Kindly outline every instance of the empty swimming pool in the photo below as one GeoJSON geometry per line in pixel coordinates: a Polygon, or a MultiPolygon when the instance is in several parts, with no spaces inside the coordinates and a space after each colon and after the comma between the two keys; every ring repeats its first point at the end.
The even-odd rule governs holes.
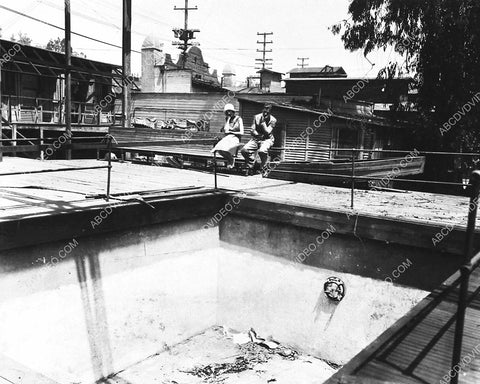
{"type": "MultiPolygon", "coordinates": [[[[156,206],[156,210],[137,204],[115,208],[96,229],[81,232],[77,223],[96,216],[100,211],[74,213],[52,220],[51,237],[23,247],[11,245],[1,252],[0,307],[0,344],[4,378],[16,383],[90,383],[110,377],[122,383],[179,382],[175,377],[190,377],[191,382],[202,382],[208,378],[191,373],[208,364],[225,364],[225,357],[237,362],[242,343],[228,346],[218,339],[222,335],[231,340],[233,334],[247,334],[252,328],[259,337],[274,340],[297,353],[298,361],[280,363],[273,359],[265,369],[278,382],[288,382],[293,377],[301,377],[302,382],[320,383],[327,379],[338,365],[343,365],[427,295],[427,287],[397,284],[387,278],[405,259],[420,264],[422,258],[413,252],[395,255],[388,249],[369,253],[380,246],[377,240],[347,238],[333,218],[313,226],[303,226],[298,222],[267,221],[259,216],[259,211],[250,209],[255,200],[246,198],[230,210],[224,205],[234,203],[232,195],[219,197],[215,193],[215,199],[195,196],[173,204],[156,206]],[[325,295],[325,284],[329,278],[340,279],[344,288],[344,296],[339,302],[325,295]],[[326,369],[316,371],[318,361],[308,361],[318,358],[329,363],[326,369]],[[73,227],[66,231],[63,223],[69,219],[73,227]],[[231,353],[227,356],[217,353],[219,348],[231,353]],[[360,263],[361,256],[375,261],[360,263]],[[196,343],[195,354],[189,346],[196,343]]],[[[247,373],[233,372],[224,382],[256,382],[247,373]]],[[[404,275],[409,274],[404,263],[404,275]]]]}

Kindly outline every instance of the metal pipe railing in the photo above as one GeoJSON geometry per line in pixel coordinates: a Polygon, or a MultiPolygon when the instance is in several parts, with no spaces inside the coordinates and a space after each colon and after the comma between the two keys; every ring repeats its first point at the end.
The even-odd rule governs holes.
{"type": "MultiPolygon", "coordinates": [[[[347,153],[351,155],[345,158],[351,161],[351,168],[350,172],[330,173],[309,171],[305,172],[300,171],[276,169],[275,165],[271,168],[277,173],[322,176],[345,181],[350,180],[351,196],[351,207],[353,210],[354,204],[354,198],[356,182],[364,180],[385,180],[385,177],[356,175],[356,162],[363,159],[357,159],[359,153],[382,153],[403,154],[412,153],[412,150],[395,150],[352,148],[306,149],[302,151],[321,152],[336,152],[347,153]]],[[[153,141],[133,141],[117,143],[116,141],[107,143],[79,142],[94,139],[98,139],[98,136],[90,136],[86,137],[72,137],[72,144],[62,144],[62,150],[73,150],[90,149],[105,150],[109,151],[109,158],[111,155],[111,151],[119,147],[135,147],[144,145],[155,146],[186,145],[185,140],[173,138],[153,141]]],[[[5,153],[20,152],[35,152],[46,150],[50,144],[48,142],[55,141],[55,138],[15,139],[20,142],[30,141],[41,144],[33,146],[22,145],[16,146],[6,146],[0,147],[0,151],[5,153]]],[[[395,179],[395,182],[421,184],[463,187],[468,187],[468,183],[444,181],[408,179],[397,179],[398,175],[393,175],[391,180],[395,179]]],[[[480,157],[478,153],[447,152],[431,151],[419,151],[415,150],[415,155],[440,155],[451,156],[453,155],[470,157],[475,156],[480,157]]],[[[202,139],[192,139],[187,142],[190,144],[212,144],[213,139],[202,139]]],[[[272,150],[299,150],[296,148],[288,147],[273,147],[272,150]]],[[[217,158],[214,161],[214,174],[218,172],[217,158]]],[[[0,142],[10,142],[14,139],[0,139],[0,142]]],[[[279,164],[272,161],[271,164],[279,164]]],[[[414,158],[419,156],[411,156],[414,158]]],[[[314,164],[317,162],[309,162],[314,164]]],[[[217,178],[215,174],[215,181],[217,178]]]]}
{"type": "MultiPolygon", "coordinates": [[[[108,166],[75,167],[71,167],[52,169],[48,169],[33,171],[24,171],[12,172],[0,173],[0,177],[3,176],[11,176],[24,175],[46,173],[62,172],[75,171],[87,170],[100,169],[107,169],[106,201],[108,202],[110,198],[111,176],[111,171],[112,167],[111,162],[111,155],[112,141],[115,139],[110,135],[106,135],[104,139],[106,142],[106,147],[109,153],[108,158],[108,166]]],[[[47,148],[50,146],[43,144],[32,146],[41,148],[45,147],[47,148]]],[[[63,146],[72,148],[72,144],[68,144],[63,146]]],[[[0,150],[4,148],[6,147],[0,147],[0,150]]],[[[37,139],[40,140],[46,140],[44,139],[37,139]]],[[[97,139],[99,137],[94,137],[97,139]]]]}
{"type": "Polygon", "coordinates": [[[107,180],[106,201],[108,202],[110,198],[110,193],[111,173],[112,168],[111,161],[112,153],[111,149],[114,138],[111,134],[106,135],[106,136],[108,152],[107,180]]]}
{"type": "MultiPolygon", "coordinates": [[[[108,134],[103,137],[102,142],[98,143],[78,143],[64,144],[55,150],[59,150],[98,149],[103,149],[107,150],[108,158],[107,157],[108,166],[82,167],[75,167],[34,171],[27,171],[0,173],[0,176],[10,176],[32,174],[94,169],[107,169],[106,201],[109,201],[110,196],[112,161],[112,149],[123,146],[130,146],[132,147],[144,145],[160,145],[169,146],[179,144],[185,144],[184,140],[174,139],[157,141],[118,143],[112,135],[108,134]]],[[[36,152],[51,147],[51,145],[42,143],[47,140],[55,142],[58,138],[36,138],[32,139],[24,138],[16,141],[36,141],[42,144],[28,146],[24,145],[20,146],[16,145],[12,146],[0,146],[0,153],[18,152],[36,152]]],[[[217,171],[217,154],[215,150],[214,155],[214,189],[218,190],[217,171]]],[[[189,144],[211,144],[213,139],[193,139],[188,141],[189,144]]],[[[86,137],[72,137],[72,140],[78,141],[83,140],[99,139],[99,136],[88,136],[86,137]]],[[[13,141],[10,139],[1,139],[0,143],[4,141],[13,141]]]]}
{"type": "Polygon", "coordinates": [[[355,158],[354,154],[355,154],[354,150],[356,149],[352,148],[352,153],[351,160],[352,158],[351,165],[351,209],[355,208],[354,207],[354,199],[355,181],[355,158]]]}
{"type": "Polygon", "coordinates": [[[93,166],[91,167],[69,167],[65,168],[49,169],[33,171],[22,171],[14,172],[0,173],[0,177],[3,176],[7,176],[26,175],[31,174],[50,173],[54,172],[73,171],[83,170],[100,169],[106,169],[109,167],[107,166],[93,166]]]}
{"type": "Polygon", "coordinates": [[[214,189],[217,190],[217,151],[215,151],[213,152],[214,160],[214,189]]]}
{"type": "MultiPolygon", "coordinates": [[[[466,309],[468,305],[468,292],[469,278],[471,273],[475,268],[472,262],[473,247],[473,243],[478,206],[478,199],[480,191],[480,171],[474,171],[471,176],[472,184],[472,191],[470,199],[468,218],[463,265],[460,267],[461,279],[457,312],[452,361],[452,369],[459,365],[462,357],[462,349],[465,321],[466,309]]],[[[457,373],[452,379],[452,384],[458,384],[459,376],[457,373]]],[[[480,257],[477,253],[475,263],[478,265],[480,257]]]]}
{"type": "MultiPolygon", "coordinates": [[[[271,147],[270,150],[273,151],[277,150],[278,151],[282,150],[285,151],[293,151],[316,152],[352,152],[352,149],[355,153],[360,152],[364,152],[368,153],[372,152],[377,153],[403,153],[407,154],[413,151],[411,150],[390,150],[382,149],[352,148],[332,148],[328,149],[308,148],[282,147],[271,147]]],[[[480,153],[466,152],[458,152],[436,151],[422,151],[418,150],[415,152],[419,154],[440,155],[457,155],[476,156],[480,157],[480,153]]]]}

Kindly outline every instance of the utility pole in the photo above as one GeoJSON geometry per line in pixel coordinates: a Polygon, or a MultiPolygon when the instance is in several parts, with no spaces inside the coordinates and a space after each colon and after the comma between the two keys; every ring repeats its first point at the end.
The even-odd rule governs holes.
{"type": "Polygon", "coordinates": [[[182,29],[177,28],[173,29],[174,35],[176,39],[181,40],[173,42],[173,45],[177,45],[182,51],[181,56],[182,54],[183,60],[183,68],[185,67],[186,57],[186,52],[189,46],[195,45],[188,41],[195,39],[194,34],[196,32],[200,32],[200,29],[188,29],[188,12],[191,10],[198,10],[197,6],[193,7],[189,7],[188,4],[189,0],[185,0],[185,4],[184,8],[179,8],[174,5],[174,10],[184,11],[184,28],[182,29]]]}
{"type": "Polygon", "coordinates": [[[122,71],[123,79],[122,115],[123,119],[122,124],[123,128],[128,128],[130,125],[131,80],[131,33],[132,11],[131,0],[123,0],[122,45],[122,71]]]}
{"type": "MultiPolygon", "coordinates": [[[[65,0],[65,120],[66,128],[67,144],[71,144],[71,134],[72,136],[71,127],[71,50],[71,19],[70,0],[65,0]]],[[[66,159],[71,160],[72,150],[67,148],[66,153],[66,159]]]]}
{"type": "MultiPolygon", "coordinates": [[[[3,110],[3,106],[1,101],[1,97],[2,77],[2,70],[3,62],[0,62],[0,162],[4,161],[3,160],[3,152],[1,151],[3,143],[1,140],[2,138],[3,140],[2,126],[3,110]]],[[[0,52],[1,50],[1,41],[0,43],[0,52]]],[[[8,110],[7,113],[8,115],[8,110]]]]}
{"type": "Polygon", "coordinates": [[[305,61],[310,59],[307,57],[298,57],[297,60],[301,60],[301,64],[297,63],[297,66],[303,68],[309,65],[308,64],[307,62],[305,65],[305,61]]]}
{"type": "Polygon", "coordinates": [[[257,49],[257,53],[258,52],[262,53],[262,58],[260,59],[258,58],[254,60],[258,63],[255,64],[261,64],[261,68],[255,68],[258,69],[265,69],[267,66],[267,69],[271,69],[271,65],[272,59],[270,58],[266,58],[266,53],[268,53],[272,52],[272,49],[266,50],[267,44],[271,44],[274,42],[272,41],[267,41],[267,36],[272,35],[273,35],[273,32],[262,32],[264,33],[257,32],[257,36],[263,36],[263,41],[258,41],[257,39],[257,44],[260,44],[264,47],[261,49],[257,49]]]}
{"type": "MultiPolygon", "coordinates": [[[[4,161],[3,160],[3,153],[1,150],[3,145],[3,141],[2,143],[1,139],[3,139],[2,125],[3,111],[3,106],[1,100],[2,79],[2,73],[3,61],[1,62],[0,63],[0,162],[4,161]]],[[[0,52],[1,50],[1,41],[0,43],[0,52]]],[[[8,115],[9,111],[7,109],[7,117],[8,115]]]]}

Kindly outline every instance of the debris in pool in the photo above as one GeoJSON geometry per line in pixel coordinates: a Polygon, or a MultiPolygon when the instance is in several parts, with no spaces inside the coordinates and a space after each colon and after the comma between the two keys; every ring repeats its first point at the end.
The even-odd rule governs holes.
{"type": "Polygon", "coordinates": [[[245,371],[249,369],[254,369],[255,365],[268,362],[275,354],[277,354],[289,360],[295,360],[299,353],[287,348],[277,348],[278,350],[269,349],[269,348],[263,345],[251,341],[238,346],[242,355],[236,357],[234,362],[230,363],[214,363],[204,366],[196,367],[189,371],[184,371],[203,379],[215,379],[222,375],[232,373],[237,373],[245,371]]]}
{"type": "Polygon", "coordinates": [[[238,332],[234,330],[230,329],[226,330],[223,330],[224,335],[227,339],[231,339],[235,344],[244,344],[250,341],[251,341],[249,334],[244,332],[238,332]]]}
{"type": "Polygon", "coordinates": [[[279,347],[280,343],[274,340],[268,340],[261,338],[258,337],[254,329],[252,328],[251,328],[248,334],[249,334],[250,340],[255,343],[263,346],[270,349],[274,349],[279,347]]]}
{"type": "MultiPolygon", "coordinates": [[[[276,355],[286,360],[296,360],[299,355],[297,351],[282,345],[278,342],[274,340],[267,340],[257,336],[255,331],[252,327],[248,333],[250,341],[238,345],[239,353],[233,362],[221,363],[213,363],[202,366],[197,366],[190,370],[182,371],[201,378],[208,381],[214,380],[218,380],[219,376],[231,373],[237,373],[249,370],[253,370],[256,365],[266,363],[276,355]]],[[[224,331],[224,335],[232,335],[231,338],[234,339],[235,334],[237,339],[245,340],[239,336],[241,333],[230,330],[224,331]]],[[[273,382],[277,379],[271,379],[273,382]]]]}
{"type": "Polygon", "coordinates": [[[201,367],[196,367],[190,371],[185,372],[192,374],[201,378],[205,379],[222,375],[222,374],[235,373],[241,372],[248,369],[251,369],[243,356],[239,356],[241,357],[237,357],[233,363],[221,363],[219,364],[215,363],[211,364],[201,367]]]}

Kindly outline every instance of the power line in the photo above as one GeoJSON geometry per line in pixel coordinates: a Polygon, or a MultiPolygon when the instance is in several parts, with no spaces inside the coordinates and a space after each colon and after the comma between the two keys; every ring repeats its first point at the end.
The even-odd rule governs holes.
{"type": "MultiPolygon", "coordinates": [[[[118,30],[122,29],[112,22],[107,22],[98,18],[95,18],[80,12],[75,11],[71,13],[73,14],[86,19],[108,27],[112,27],[118,30]]],[[[61,6],[53,4],[47,0],[36,0],[47,6],[59,10],[64,10],[61,6]]],[[[157,20],[149,16],[146,16],[137,11],[136,10],[135,15],[137,17],[154,20],[158,23],[166,25],[168,24],[162,21],[157,20]]],[[[143,33],[133,31],[131,33],[145,38],[147,35],[143,33]]],[[[171,39],[159,37],[158,38],[166,42],[171,42],[171,39]]],[[[89,48],[83,48],[81,49],[96,50],[89,48]]],[[[104,6],[109,4],[103,4],[104,6]]],[[[139,51],[134,53],[140,53],[139,51]]]]}
{"type": "MultiPolygon", "coordinates": [[[[2,5],[0,5],[0,8],[27,18],[38,22],[49,26],[63,31],[65,30],[64,28],[50,23],[45,21],[26,14],[12,9],[2,5]]],[[[121,49],[123,47],[118,45],[101,40],[82,34],[78,33],[72,31],[71,34],[87,39],[100,43],[121,49]]],[[[132,50],[132,52],[141,53],[140,51],[132,50]]]]}
{"type": "MultiPolygon", "coordinates": [[[[117,24],[113,23],[109,23],[104,20],[94,17],[91,16],[81,12],[75,11],[72,10],[72,14],[76,16],[79,16],[85,19],[111,27],[115,28],[116,30],[120,31],[121,29],[117,24]]],[[[54,3],[48,0],[36,0],[39,2],[44,5],[58,10],[63,12],[64,9],[62,5],[54,3]]]]}

